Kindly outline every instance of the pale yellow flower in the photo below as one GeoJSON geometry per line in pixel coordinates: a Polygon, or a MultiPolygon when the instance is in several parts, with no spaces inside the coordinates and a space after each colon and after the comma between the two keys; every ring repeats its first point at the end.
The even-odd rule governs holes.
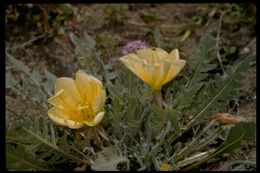
{"type": "Polygon", "coordinates": [[[162,171],[169,171],[171,166],[172,165],[170,165],[166,163],[162,163],[160,167],[162,171]]]}
{"type": "Polygon", "coordinates": [[[76,73],[76,79],[69,78],[65,77],[58,78],[55,83],[54,90],[55,95],[48,100],[49,103],[53,105],[48,112],[49,117],[55,122],[60,125],[67,126],[73,129],[77,129],[83,127],[84,125],[91,126],[95,126],[103,119],[104,113],[102,110],[104,106],[106,98],[106,93],[101,82],[93,76],[87,74],[82,70],[78,70],[76,73]]]}
{"type": "Polygon", "coordinates": [[[121,57],[120,56],[120,61],[125,65],[136,75],[144,81],[150,85],[153,90],[160,90],[162,86],[172,80],[180,71],[184,66],[186,62],[185,60],[181,59],[179,59],[179,50],[175,49],[169,53],[168,54],[165,50],[158,48],[145,48],[147,49],[137,50],[136,53],[131,53],[125,56],[121,57]]]}

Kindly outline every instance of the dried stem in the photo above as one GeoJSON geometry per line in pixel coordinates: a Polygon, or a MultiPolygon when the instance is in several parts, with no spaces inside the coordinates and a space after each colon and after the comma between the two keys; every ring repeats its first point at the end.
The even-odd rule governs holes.
{"type": "Polygon", "coordinates": [[[205,127],[204,128],[199,134],[186,145],[186,147],[185,147],[181,150],[174,156],[171,156],[175,158],[173,159],[176,160],[176,161],[180,159],[184,156],[186,152],[190,150],[191,151],[195,149],[195,150],[200,146],[196,146],[196,142],[198,142],[200,137],[214,124],[215,120],[213,120],[205,127]]]}
{"type": "Polygon", "coordinates": [[[13,47],[9,48],[8,47],[6,51],[14,50],[17,49],[25,47],[30,45],[34,43],[32,42],[34,42],[39,39],[46,37],[48,34],[49,33],[45,33],[40,35],[36,37],[35,37],[32,39],[31,39],[24,43],[20,45],[13,47]]]}
{"type": "Polygon", "coordinates": [[[220,50],[219,45],[220,38],[221,26],[223,17],[226,12],[222,12],[219,19],[217,34],[216,42],[217,56],[218,59],[223,72],[224,77],[225,76],[227,75],[224,69],[224,66],[223,66],[219,50],[220,50]]]}

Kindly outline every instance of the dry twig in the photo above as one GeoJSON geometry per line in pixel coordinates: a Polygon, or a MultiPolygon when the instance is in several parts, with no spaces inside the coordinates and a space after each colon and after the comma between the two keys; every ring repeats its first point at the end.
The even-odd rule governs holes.
{"type": "Polygon", "coordinates": [[[14,50],[17,49],[25,47],[31,44],[37,40],[42,38],[46,36],[48,33],[45,33],[40,35],[36,37],[35,37],[32,39],[31,39],[24,43],[14,47],[9,48],[8,47],[6,51],[14,50]]]}

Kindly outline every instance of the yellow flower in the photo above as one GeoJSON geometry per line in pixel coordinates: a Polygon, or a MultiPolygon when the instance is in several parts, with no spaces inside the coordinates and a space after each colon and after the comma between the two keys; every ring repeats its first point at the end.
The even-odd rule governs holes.
{"type": "Polygon", "coordinates": [[[162,171],[169,171],[171,166],[169,164],[163,163],[162,163],[160,167],[162,171]]]}
{"type": "Polygon", "coordinates": [[[120,56],[120,61],[125,65],[136,75],[144,81],[150,85],[153,90],[160,90],[162,86],[173,79],[180,71],[184,66],[186,62],[185,60],[179,59],[179,52],[176,48],[168,54],[165,50],[158,48],[145,48],[147,49],[137,50],[136,53],[131,53],[125,56],[121,57],[120,56]]]}
{"type": "Polygon", "coordinates": [[[55,122],[60,125],[67,126],[72,129],[76,129],[80,128],[85,125],[90,126],[95,126],[102,120],[105,113],[102,110],[104,106],[106,98],[106,93],[101,82],[93,76],[87,74],[82,70],[78,70],[76,73],[76,79],[69,78],[65,77],[58,78],[55,83],[54,90],[55,95],[47,100],[52,106],[48,112],[49,117],[55,122]]]}

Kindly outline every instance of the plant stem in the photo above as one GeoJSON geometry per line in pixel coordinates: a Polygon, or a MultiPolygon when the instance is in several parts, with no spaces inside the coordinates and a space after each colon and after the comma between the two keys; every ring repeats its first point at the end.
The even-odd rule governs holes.
{"type": "Polygon", "coordinates": [[[154,99],[155,102],[158,107],[162,108],[163,99],[161,93],[160,89],[159,91],[154,90],[156,91],[153,91],[153,95],[154,99]]]}
{"type": "Polygon", "coordinates": [[[164,100],[163,101],[162,95],[160,90],[153,90],[152,94],[153,93],[154,100],[157,106],[161,108],[165,107],[163,108],[167,109],[169,108],[169,107],[164,100]]]}
{"type": "Polygon", "coordinates": [[[97,131],[96,127],[92,128],[91,127],[93,134],[93,135],[95,142],[96,143],[98,147],[101,147],[102,144],[99,136],[97,132],[97,131]]]}
{"type": "Polygon", "coordinates": [[[199,147],[195,145],[197,145],[196,143],[203,134],[214,124],[215,120],[212,120],[197,136],[190,142],[179,152],[174,156],[176,157],[172,156],[173,158],[173,160],[177,161],[183,157],[185,157],[185,155],[197,150],[197,147],[199,147]]]}
{"type": "Polygon", "coordinates": [[[132,93],[132,75],[133,74],[129,73],[130,77],[129,75],[129,79],[128,83],[129,81],[128,86],[129,84],[128,93],[129,97],[131,97],[132,93]]]}
{"type": "Polygon", "coordinates": [[[227,75],[224,69],[224,66],[223,66],[220,54],[220,50],[219,46],[220,36],[221,26],[223,17],[226,12],[227,11],[223,12],[222,12],[220,16],[218,25],[217,34],[216,42],[217,56],[219,62],[222,70],[223,71],[223,75],[226,77],[227,75]]]}

